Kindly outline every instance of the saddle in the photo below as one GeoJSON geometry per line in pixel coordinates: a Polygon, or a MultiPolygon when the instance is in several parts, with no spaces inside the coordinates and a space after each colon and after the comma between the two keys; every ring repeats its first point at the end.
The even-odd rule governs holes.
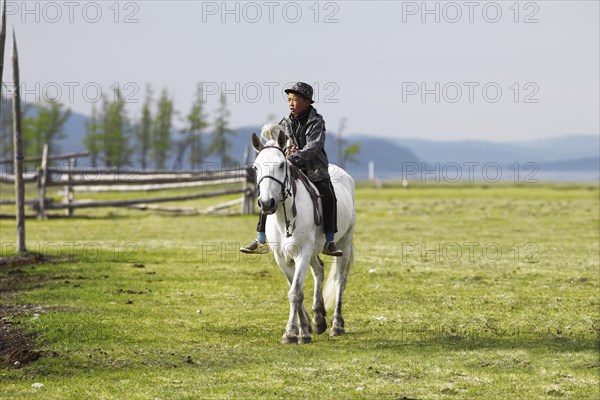
{"type": "Polygon", "coordinates": [[[323,221],[319,208],[318,200],[320,196],[303,171],[290,163],[289,166],[289,170],[291,179],[290,180],[294,201],[292,205],[292,219],[291,223],[292,227],[292,232],[295,228],[295,223],[297,214],[295,198],[296,198],[297,186],[297,181],[301,181],[309,193],[313,206],[314,221],[317,226],[321,225],[323,221]]]}

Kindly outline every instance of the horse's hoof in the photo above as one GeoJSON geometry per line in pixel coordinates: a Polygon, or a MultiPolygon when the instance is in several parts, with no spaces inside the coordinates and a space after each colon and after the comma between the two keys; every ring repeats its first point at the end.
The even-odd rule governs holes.
{"type": "Polygon", "coordinates": [[[298,339],[298,343],[303,344],[308,344],[312,342],[312,340],[311,336],[302,336],[298,339]]]}
{"type": "Polygon", "coordinates": [[[335,326],[336,327],[332,327],[330,332],[330,336],[340,336],[344,335],[345,331],[343,327],[339,327],[335,326]]]}
{"type": "Polygon", "coordinates": [[[323,320],[319,323],[317,323],[313,322],[311,326],[313,333],[320,334],[321,334],[326,331],[327,327],[327,323],[323,320]]]}
{"type": "Polygon", "coordinates": [[[281,343],[285,345],[286,344],[297,344],[298,342],[298,338],[299,337],[295,336],[290,337],[285,335],[282,338],[281,343]]]}

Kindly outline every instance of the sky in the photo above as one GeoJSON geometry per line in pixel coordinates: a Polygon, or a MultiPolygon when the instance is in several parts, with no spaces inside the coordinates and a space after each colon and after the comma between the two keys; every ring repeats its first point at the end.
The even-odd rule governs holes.
{"type": "MultiPolygon", "coordinates": [[[[329,131],[337,131],[345,118],[345,134],[364,134],[399,139],[522,141],[572,134],[599,134],[600,42],[598,1],[428,1],[256,1],[21,1],[7,1],[8,29],[16,32],[20,59],[21,91],[26,102],[39,102],[55,97],[75,112],[89,115],[93,104],[99,104],[100,96],[114,97],[112,88],[119,87],[124,94],[130,118],[138,118],[148,85],[152,87],[154,100],[164,88],[174,101],[178,125],[189,111],[200,84],[210,121],[224,91],[231,112],[231,127],[256,126],[288,114],[283,89],[295,81],[305,81],[315,86],[315,107],[324,117],[329,131]]],[[[3,80],[10,90],[12,79],[11,65],[5,67],[3,80]]],[[[8,37],[6,56],[10,56],[12,35],[8,37]]]]}

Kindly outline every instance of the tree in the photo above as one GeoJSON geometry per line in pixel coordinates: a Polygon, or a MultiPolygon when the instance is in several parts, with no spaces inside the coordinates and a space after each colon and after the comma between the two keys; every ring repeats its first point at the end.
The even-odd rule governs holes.
{"type": "Polygon", "coordinates": [[[148,154],[151,148],[152,130],[152,116],[150,107],[152,102],[152,90],[150,85],[147,85],[146,90],[146,97],[143,105],[141,118],[138,124],[136,124],[135,131],[135,136],[137,143],[137,150],[139,151],[140,159],[141,169],[146,169],[148,166],[148,154]]]}
{"type": "MultiPolygon", "coordinates": [[[[12,106],[13,96],[8,96],[5,98],[1,98],[0,102],[5,102],[3,109],[5,110],[0,115],[0,159],[13,159],[13,123],[12,106]]],[[[24,103],[22,106],[22,115],[27,116],[31,110],[31,104],[24,103]]],[[[35,155],[39,157],[39,154],[35,155]]]]}
{"type": "Polygon", "coordinates": [[[341,168],[345,168],[346,163],[358,163],[358,161],[356,157],[360,151],[360,144],[358,143],[353,143],[355,144],[351,144],[344,147],[342,155],[342,163],[340,166],[341,168]]]}
{"type": "Polygon", "coordinates": [[[163,89],[159,100],[157,112],[152,129],[152,139],[153,157],[156,168],[161,169],[165,169],[166,162],[168,158],[171,145],[171,132],[173,112],[173,103],[168,97],[167,89],[163,89]]]}
{"type": "Polygon", "coordinates": [[[203,163],[206,151],[202,141],[202,132],[208,125],[204,111],[205,102],[203,96],[202,85],[200,82],[197,87],[196,98],[189,113],[186,117],[186,126],[182,132],[185,136],[184,142],[190,151],[189,159],[191,169],[198,169],[203,163]]]}
{"type": "Polygon", "coordinates": [[[356,163],[359,161],[355,158],[360,151],[360,144],[356,143],[352,144],[348,144],[346,139],[344,139],[343,134],[346,124],[346,119],[345,117],[340,120],[340,124],[336,135],[337,153],[337,162],[339,167],[343,169],[347,163],[356,163]]]}
{"type": "Polygon", "coordinates": [[[92,106],[92,110],[90,119],[86,123],[86,135],[83,140],[85,146],[87,150],[90,154],[92,164],[95,165],[98,161],[100,154],[102,151],[102,116],[98,115],[95,102],[92,106]]]}
{"type": "MultiPolygon", "coordinates": [[[[3,106],[3,111],[0,115],[0,159],[12,159],[13,155],[13,131],[12,112],[9,110],[12,110],[12,97],[7,97],[6,102],[3,106]]],[[[0,102],[5,102],[4,98],[0,98],[0,102]]]]}
{"type": "Polygon", "coordinates": [[[104,99],[103,106],[102,141],[102,148],[104,155],[104,161],[109,166],[120,166],[127,163],[131,152],[129,144],[129,127],[126,115],[125,104],[119,88],[115,89],[115,100],[111,102],[104,99]]]}
{"type": "Polygon", "coordinates": [[[279,120],[276,114],[271,112],[271,113],[268,114],[266,120],[268,122],[280,122],[280,118],[279,120]]]}
{"type": "Polygon", "coordinates": [[[233,164],[234,160],[227,153],[231,145],[227,137],[236,133],[236,132],[230,129],[228,119],[230,114],[227,108],[226,96],[222,93],[220,104],[215,120],[213,138],[210,148],[210,153],[216,155],[220,158],[222,167],[228,164],[233,164]]]}
{"type": "Polygon", "coordinates": [[[59,102],[52,101],[47,103],[34,105],[34,116],[23,118],[23,135],[25,147],[25,156],[41,156],[45,144],[48,144],[48,153],[50,154],[59,151],[58,141],[65,138],[64,126],[71,114],[70,109],[64,109],[64,105],[59,102]]]}

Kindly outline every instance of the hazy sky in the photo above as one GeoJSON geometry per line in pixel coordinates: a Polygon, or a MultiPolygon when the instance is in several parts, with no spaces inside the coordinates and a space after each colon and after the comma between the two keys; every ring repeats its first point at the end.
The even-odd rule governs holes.
{"type": "MultiPolygon", "coordinates": [[[[203,81],[208,111],[217,108],[220,90],[226,90],[233,127],[262,124],[269,115],[283,116],[288,113],[282,90],[289,83],[300,79],[316,86],[316,108],[325,118],[328,130],[337,131],[341,118],[347,117],[346,134],[361,133],[398,138],[512,140],[533,139],[568,134],[599,134],[600,42],[598,1],[472,2],[330,1],[264,1],[251,2],[147,1],[8,1],[8,27],[17,31],[24,96],[28,102],[55,96],[73,110],[88,115],[100,89],[105,96],[112,96],[111,85],[119,85],[127,98],[129,116],[138,116],[147,83],[152,85],[156,97],[162,88],[167,88],[180,114],[188,113],[198,82],[203,81]]],[[[10,65],[4,71],[4,82],[12,82],[10,65]]]]}

